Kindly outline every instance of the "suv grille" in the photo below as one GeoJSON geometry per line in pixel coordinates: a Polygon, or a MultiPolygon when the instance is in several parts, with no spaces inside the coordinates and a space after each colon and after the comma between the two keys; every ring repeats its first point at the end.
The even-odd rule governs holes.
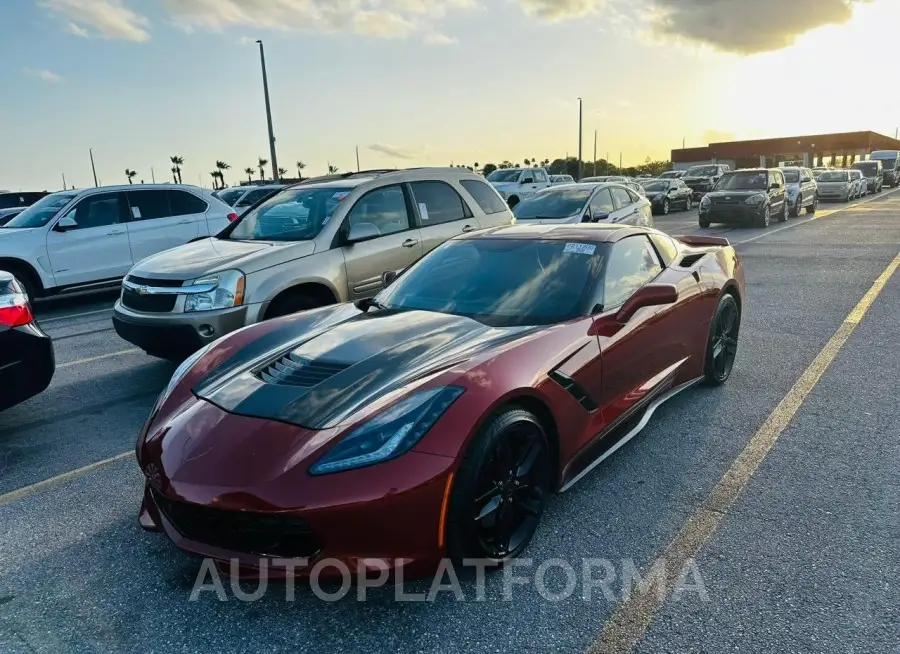
{"type": "Polygon", "coordinates": [[[309,388],[317,385],[348,368],[350,365],[310,360],[297,355],[292,352],[284,356],[260,371],[259,375],[262,380],[274,385],[285,385],[309,388]]]}
{"type": "MultiPolygon", "coordinates": [[[[158,313],[171,312],[174,308],[178,295],[140,295],[123,286],[122,301],[123,305],[136,311],[151,313],[158,313]]],[[[169,287],[181,287],[184,282],[177,280],[157,280],[131,276],[125,279],[131,283],[144,286],[169,287]]]]}
{"type": "Polygon", "coordinates": [[[256,555],[292,558],[311,558],[322,549],[322,544],[304,519],[285,513],[268,514],[245,511],[230,511],[170,500],[154,490],[153,497],[158,507],[179,533],[190,540],[234,551],[256,555]]]}

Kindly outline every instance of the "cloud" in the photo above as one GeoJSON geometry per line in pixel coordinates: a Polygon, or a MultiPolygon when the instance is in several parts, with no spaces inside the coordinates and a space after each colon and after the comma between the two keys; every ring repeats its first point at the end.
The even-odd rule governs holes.
{"type": "Polygon", "coordinates": [[[137,13],[126,6],[122,0],[40,0],[40,5],[62,18],[68,21],[68,31],[78,36],[89,37],[92,29],[103,38],[142,42],[147,41],[150,37],[149,29],[150,22],[147,17],[137,13]]]}
{"type": "Polygon", "coordinates": [[[651,9],[649,16],[653,32],[659,35],[681,38],[711,46],[717,50],[742,54],[750,54],[781,49],[792,45],[797,37],[813,29],[830,24],[841,24],[851,19],[854,5],[869,2],[873,0],[793,0],[786,2],[779,0],[647,0],[651,9]]]}
{"type": "Polygon", "coordinates": [[[62,81],[62,77],[57,74],[45,69],[37,69],[25,68],[23,72],[30,76],[48,83],[58,83],[62,81]]]}
{"type": "Polygon", "coordinates": [[[528,16],[554,22],[580,17],[597,12],[606,4],[606,0],[518,0],[521,7],[528,16]]]}
{"type": "Polygon", "coordinates": [[[377,143],[368,146],[368,149],[395,158],[407,160],[414,159],[420,154],[420,150],[410,149],[406,149],[381,143],[377,143]]]}
{"type": "Polygon", "coordinates": [[[458,43],[458,39],[436,32],[426,35],[423,39],[425,43],[433,45],[450,45],[458,43]]]}

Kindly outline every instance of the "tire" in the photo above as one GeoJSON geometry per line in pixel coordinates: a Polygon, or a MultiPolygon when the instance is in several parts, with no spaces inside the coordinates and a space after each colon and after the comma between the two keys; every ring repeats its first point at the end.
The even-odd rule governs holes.
{"type": "Polygon", "coordinates": [[[514,195],[510,197],[507,201],[507,203],[510,209],[514,208],[519,202],[520,201],[519,197],[514,195]]]}
{"type": "Polygon", "coordinates": [[[685,211],[690,211],[692,208],[692,197],[688,196],[685,202],[685,211]]]}
{"type": "Polygon", "coordinates": [[[789,216],[789,205],[786,199],[783,202],[783,207],[781,212],[777,219],[777,221],[782,223],[787,221],[789,216]]]}
{"type": "Polygon", "coordinates": [[[705,219],[701,217],[699,220],[699,227],[702,228],[709,228],[711,224],[711,220],[705,219]]]}
{"type": "Polygon", "coordinates": [[[319,307],[326,305],[322,299],[314,295],[301,292],[298,292],[277,297],[268,308],[265,315],[266,320],[285,316],[302,311],[319,307]]]}
{"type": "Polygon", "coordinates": [[[706,348],[704,368],[704,381],[707,385],[716,386],[724,384],[730,376],[736,358],[741,315],[735,298],[729,294],[724,294],[720,299],[710,325],[710,331],[706,348]]]}
{"type": "Polygon", "coordinates": [[[534,535],[551,491],[551,457],[546,435],[537,418],[529,412],[518,408],[508,408],[495,415],[469,444],[453,482],[446,525],[448,555],[456,569],[460,570],[464,559],[486,560],[494,566],[501,566],[522,553],[534,535]]]}
{"type": "Polygon", "coordinates": [[[33,274],[21,265],[10,265],[0,264],[0,269],[10,273],[20,282],[28,298],[29,303],[33,305],[36,298],[42,295],[39,291],[39,287],[35,282],[33,274]]]}
{"type": "Polygon", "coordinates": [[[795,206],[790,208],[790,217],[796,217],[800,215],[802,208],[802,195],[799,195],[795,206]]]}
{"type": "Polygon", "coordinates": [[[663,200],[662,206],[660,212],[663,215],[668,215],[670,210],[670,203],[668,199],[667,198],[663,200]]]}
{"type": "Polygon", "coordinates": [[[816,212],[818,203],[818,196],[814,195],[813,203],[806,207],[806,214],[813,214],[816,212]]]}
{"type": "Polygon", "coordinates": [[[756,219],[755,226],[762,228],[768,228],[771,219],[770,208],[768,205],[765,208],[763,216],[756,219]]]}

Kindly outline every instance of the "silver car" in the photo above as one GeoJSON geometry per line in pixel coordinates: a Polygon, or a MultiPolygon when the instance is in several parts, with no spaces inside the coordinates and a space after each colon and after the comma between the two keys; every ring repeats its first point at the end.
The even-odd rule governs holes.
{"type": "Polygon", "coordinates": [[[650,201],[618,183],[586,183],[579,183],[545,189],[521,201],[513,210],[517,223],[530,224],[540,224],[544,223],[557,224],[589,222],[627,224],[642,226],[653,226],[653,220],[650,201]]]}
{"type": "Polygon", "coordinates": [[[182,358],[231,331],[267,319],[321,306],[372,297],[382,288],[384,273],[398,273],[443,242],[461,233],[514,223],[514,217],[496,190],[478,175],[462,169],[424,168],[382,173],[348,174],[342,178],[290,186],[251,210],[217,236],[192,243],[143,259],[128,273],[112,318],[118,335],[152,355],[172,359],[182,358]]]}
{"type": "Polygon", "coordinates": [[[828,170],[820,173],[816,178],[817,187],[818,187],[819,198],[825,200],[838,200],[846,202],[854,196],[856,188],[856,182],[852,180],[847,170],[828,170]]]}

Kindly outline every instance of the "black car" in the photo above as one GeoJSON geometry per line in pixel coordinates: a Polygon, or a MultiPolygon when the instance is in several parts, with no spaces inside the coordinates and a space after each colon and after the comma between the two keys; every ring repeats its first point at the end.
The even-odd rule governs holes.
{"type": "Polygon", "coordinates": [[[693,166],[685,171],[681,178],[684,183],[692,189],[694,201],[698,201],[708,192],[713,189],[723,174],[730,172],[730,166],[726,164],[705,164],[701,165],[693,166]]]}
{"type": "Polygon", "coordinates": [[[0,226],[4,225],[26,208],[48,194],[46,191],[40,192],[14,192],[0,191],[0,226]]]}
{"type": "Polygon", "coordinates": [[[38,394],[47,388],[55,371],[55,358],[51,339],[35,323],[32,311],[23,287],[10,273],[0,270],[0,411],[8,408],[38,394]]]}
{"type": "Polygon", "coordinates": [[[709,227],[711,223],[750,223],[758,227],[767,227],[773,217],[782,222],[787,221],[789,209],[783,173],[778,169],[744,169],[725,173],[711,192],[707,193],[701,201],[699,209],[699,225],[703,228],[709,227]]]}
{"type": "Polygon", "coordinates": [[[692,209],[692,190],[683,182],[679,179],[658,179],[642,181],[642,185],[647,198],[651,201],[651,206],[653,213],[667,215],[671,209],[680,208],[688,210],[692,209]]]}

